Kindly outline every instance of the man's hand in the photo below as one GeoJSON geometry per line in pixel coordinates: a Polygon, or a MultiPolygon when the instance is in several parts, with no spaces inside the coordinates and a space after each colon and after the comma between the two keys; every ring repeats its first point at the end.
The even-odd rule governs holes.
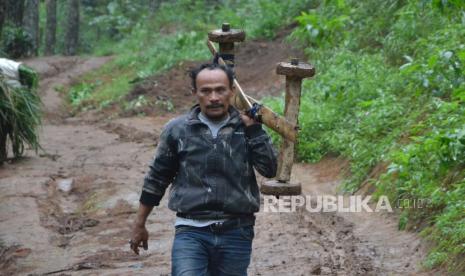
{"type": "Polygon", "coordinates": [[[145,226],[146,225],[140,225],[136,223],[134,227],[133,226],[132,236],[130,242],[130,247],[138,256],[139,254],[139,247],[143,247],[145,249],[143,250],[148,250],[148,232],[145,226]]]}
{"type": "Polygon", "coordinates": [[[244,112],[240,114],[242,120],[246,127],[247,127],[254,124],[258,124],[259,123],[252,118],[245,114],[247,113],[244,112]]]}
{"type": "Polygon", "coordinates": [[[148,216],[152,210],[154,206],[148,206],[141,203],[138,210],[137,217],[134,223],[132,231],[131,240],[129,241],[131,249],[139,256],[139,247],[143,247],[146,250],[148,250],[148,232],[145,226],[146,221],[148,216]]]}

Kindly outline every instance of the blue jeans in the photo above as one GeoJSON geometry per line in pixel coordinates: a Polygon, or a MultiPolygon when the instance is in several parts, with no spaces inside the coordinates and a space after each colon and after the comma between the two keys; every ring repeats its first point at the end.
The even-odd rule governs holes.
{"type": "Polygon", "coordinates": [[[209,226],[203,227],[181,226],[177,226],[172,251],[172,276],[201,276],[232,275],[247,275],[247,269],[250,263],[252,248],[252,241],[254,237],[254,231],[253,226],[248,226],[227,230],[216,234],[209,226]]]}

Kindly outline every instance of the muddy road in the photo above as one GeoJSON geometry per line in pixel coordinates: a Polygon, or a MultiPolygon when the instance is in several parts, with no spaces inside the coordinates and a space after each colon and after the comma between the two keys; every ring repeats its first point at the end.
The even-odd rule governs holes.
{"type": "MultiPolygon", "coordinates": [[[[168,120],[176,115],[172,113],[148,117],[132,117],[109,119],[95,112],[69,118],[66,106],[54,87],[66,86],[79,75],[97,68],[106,62],[109,58],[65,58],[58,57],[31,60],[26,62],[38,70],[42,76],[40,86],[46,117],[41,133],[41,141],[44,151],[37,155],[29,151],[24,159],[6,164],[0,170],[0,275],[170,275],[170,253],[173,236],[175,214],[167,208],[166,196],[150,217],[147,225],[150,233],[149,250],[137,256],[130,252],[128,244],[131,223],[134,219],[144,174],[155,149],[161,128],[168,120]]],[[[292,213],[258,213],[252,260],[249,271],[251,275],[428,275],[421,272],[418,263],[424,255],[424,249],[415,235],[397,231],[395,219],[380,213],[310,213],[302,209],[292,213]]],[[[340,171],[346,162],[338,159],[326,159],[318,164],[295,164],[292,178],[302,183],[305,194],[334,194],[340,179],[340,171]]],[[[282,88],[283,82],[268,72],[272,81],[262,81],[265,85],[273,84],[276,92],[282,88]]],[[[254,90],[259,97],[267,92],[255,83],[254,90]]]]}

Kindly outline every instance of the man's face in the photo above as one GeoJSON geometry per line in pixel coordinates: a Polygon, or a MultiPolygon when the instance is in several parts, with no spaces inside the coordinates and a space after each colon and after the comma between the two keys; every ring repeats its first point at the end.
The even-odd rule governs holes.
{"type": "Polygon", "coordinates": [[[222,119],[228,114],[229,102],[234,93],[234,89],[231,89],[227,75],[223,70],[219,69],[209,70],[211,69],[204,69],[198,73],[196,81],[197,90],[192,92],[196,96],[202,112],[208,117],[215,120],[222,119]]]}

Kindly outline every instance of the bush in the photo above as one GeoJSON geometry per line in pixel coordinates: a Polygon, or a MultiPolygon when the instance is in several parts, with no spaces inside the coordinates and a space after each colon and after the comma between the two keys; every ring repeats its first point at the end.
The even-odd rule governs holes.
{"type": "Polygon", "coordinates": [[[33,48],[32,39],[26,31],[19,27],[5,26],[2,31],[2,35],[1,48],[2,50],[9,58],[16,59],[30,54],[33,48]]]}
{"type": "MultiPolygon", "coordinates": [[[[299,136],[298,159],[306,161],[318,161],[323,155],[338,154],[350,159],[350,175],[344,183],[345,190],[353,192],[363,185],[375,185],[377,196],[388,195],[393,203],[405,199],[430,201],[427,208],[403,210],[399,223],[399,228],[418,229],[434,244],[424,264],[428,267],[446,266],[453,271],[464,271],[465,209],[465,129],[465,37],[465,4],[461,1],[359,1],[351,0],[329,1],[321,0],[315,9],[303,12],[296,19],[299,24],[290,37],[301,44],[319,72],[315,78],[304,82],[299,123],[302,129],[299,136]],[[386,164],[387,170],[371,174],[380,164],[386,164]]],[[[269,103],[275,108],[282,106],[282,100],[270,99],[269,103]]]]}

